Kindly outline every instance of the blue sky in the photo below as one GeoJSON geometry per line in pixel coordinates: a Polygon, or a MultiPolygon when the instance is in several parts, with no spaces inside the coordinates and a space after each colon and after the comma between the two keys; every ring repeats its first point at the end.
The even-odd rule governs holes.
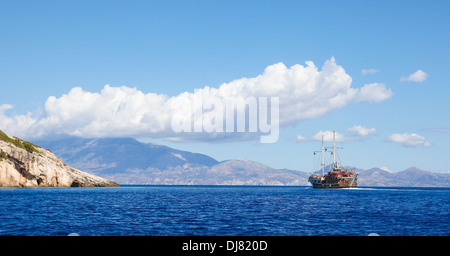
{"type": "MultiPolygon", "coordinates": [[[[361,168],[383,167],[397,172],[414,165],[427,171],[450,172],[446,159],[450,143],[449,69],[450,49],[450,1],[6,1],[0,0],[0,128],[10,134],[32,139],[40,133],[51,137],[53,133],[76,134],[69,127],[79,126],[79,135],[90,136],[82,128],[91,127],[93,121],[84,113],[75,115],[72,104],[78,95],[73,88],[80,87],[81,107],[97,96],[107,101],[105,85],[118,89],[110,93],[137,95],[154,93],[155,99],[176,97],[206,87],[217,88],[226,83],[244,78],[255,78],[264,73],[266,68],[277,63],[283,63],[288,69],[297,64],[307,67],[306,62],[311,60],[320,73],[326,62],[334,58],[336,69],[342,68],[351,79],[351,89],[359,90],[357,95],[340,107],[331,107],[323,114],[297,120],[281,126],[278,142],[270,144],[261,144],[256,140],[217,140],[213,139],[177,142],[168,141],[164,131],[155,132],[146,126],[130,127],[133,136],[144,141],[152,141],[182,149],[209,154],[219,160],[234,159],[249,159],[275,167],[311,171],[315,166],[311,152],[321,146],[314,138],[319,132],[336,130],[343,137],[341,142],[350,163],[361,168]],[[380,90],[370,91],[363,100],[362,88],[373,83],[380,90]],[[378,100],[373,100],[377,92],[383,93],[378,100]],[[53,127],[60,127],[59,133],[53,127]]],[[[128,126],[101,130],[106,135],[114,136],[131,135],[123,132],[128,126]]],[[[94,113],[98,106],[86,110],[94,113]]]]}

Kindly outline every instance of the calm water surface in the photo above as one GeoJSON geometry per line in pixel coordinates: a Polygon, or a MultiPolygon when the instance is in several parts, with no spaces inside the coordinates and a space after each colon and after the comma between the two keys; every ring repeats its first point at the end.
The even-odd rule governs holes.
{"type": "Polygon", "coordinates": [[[0,235],[66,235],[70,233],[77,233],[82,236],[103,235],[118,236],[141,235],[149,236],[184,235],[273,235],[277,236],[346,235],[366,236],[370,233],[376,233],[383,236],[399,235],[440,236],[450,236],[450,188],[366,188],[331,190],[318,190],[307,187],[219,186],[123,186],[118,188],[47,188],[25,189],[0,189],[0,235]]]}

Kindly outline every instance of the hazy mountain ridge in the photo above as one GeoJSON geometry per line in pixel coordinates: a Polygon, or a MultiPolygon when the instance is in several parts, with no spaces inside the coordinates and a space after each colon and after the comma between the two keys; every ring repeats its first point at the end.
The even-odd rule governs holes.
{"type": "Polygon", "coordinates": [[[142,143],[132,138],[119,138],[115,139],[107,138],[95,139],[70,138],[66,139],[53,141],[37,141],[49,149],[66,161],[88,172],[105,175],[110,174],[121,173],[128,170],[145,170],[150,168],[164,170],[183,165],[187,163],[195,165],[210,166],[219,163],[215,159],[205,155],[174,149],[166,146],[149,143],[142,143]]]}
{"type": "Polygon", "coordinates": [[[429,171],[425,171],[420,169],[416,167],[411,167],[407,169],[399,172],[395,172],[391,173],[378,168],[374,168],[367,170],[362,170],[358,171],[359,175],[358,177],[358,181],[361,186],[389,186],[412,187],[450,187],[450,173],[436,173],[429,171]]]}
{"type": "MultiPolygon", "coordinates": [[[[260,163],[247,160],[229,160],[220,162],[207,155],[174,149],[166,146],[149,143],[142,143],[132,138],[100,139],[69,138],[55,141],[39,141],[40,144],[51,149],[57,155],[69,164],[77,168],[123,184],[190,185],[309,185],[308,180],[310,172],[284,169],[275,169],[260,163]]],[[[393,173],[385,171],[379,168],[364,170],[352,167],[358,172],[358,186],[433,187],[450,187],[450,173],[435,173],[412,167],[400,172],[393,173]]]]}

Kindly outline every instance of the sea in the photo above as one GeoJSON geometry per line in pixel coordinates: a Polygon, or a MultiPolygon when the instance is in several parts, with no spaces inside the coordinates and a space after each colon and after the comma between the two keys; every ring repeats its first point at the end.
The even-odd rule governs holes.
{"type": "Polygon", "coordinates": [[[406,188],[388,187],[323,190],[299,186],[123,186],[119,187],[103,188],[6,188],[0,189],[0,236],[66,236],[70,235],[89,236],[366,236],[370,235],[389,236],[450,236],[450,188],[406,188]]]}

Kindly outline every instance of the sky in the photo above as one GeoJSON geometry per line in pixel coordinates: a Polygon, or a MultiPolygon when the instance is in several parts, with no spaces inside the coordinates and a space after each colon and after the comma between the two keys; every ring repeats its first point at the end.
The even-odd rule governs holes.
{"type": "MultiPolygon", "coordinates": [[[[336,131],[337,144],[344,148],[346,164],[365,169],[376,167],[395,172],[414,166],[434,172],[450,172],[446,162],[450,141],[450,65],[450,1],[166,1],[0,1],[0,129],[9,134],[28,140],[69,136],[94,137],[133,137],[141,141],[163,144],[179,149],[207,154],[221,161],[229,159],[246,159],[276,167],[313,172],[318,167],[312,151],[320,149],[322,135],[330,146],[331,131],[336,131]],[[249,119],[244,131],[220,132],[174,132],[173,118],[189,118],[195,131],[197,123],[194,100],[205,99],[216,102],[229,97],[252,98],[261,106],[260,98],[279,99],[279,131],[273,143],[261,143],[262,129],[259,125],[256,132],[251,132],[249,119]]],[[[213,123],[226,117],[203,108],[203,116],[213,123]]]]}

